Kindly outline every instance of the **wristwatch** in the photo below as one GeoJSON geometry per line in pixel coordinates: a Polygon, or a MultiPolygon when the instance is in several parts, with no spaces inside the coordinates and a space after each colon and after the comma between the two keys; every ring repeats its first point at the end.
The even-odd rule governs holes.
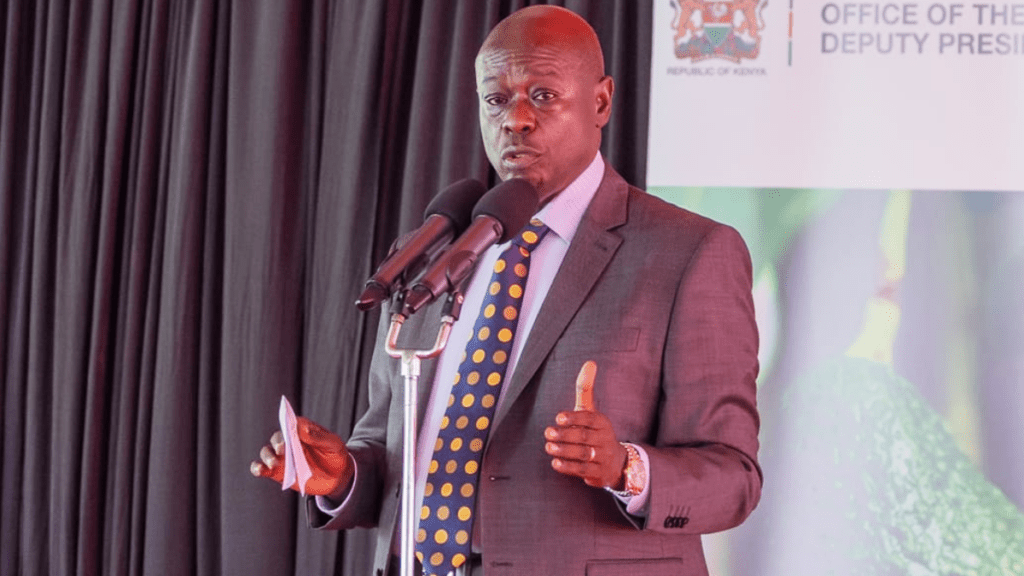
{"type": "Polygon", "coordinates": [[[608,489],[614,494],[622,498],[634,497],[642,493],[647,482],[647,473],[642,458],[634,445],[627,443],[619,443],[627,450],[627,460],[623,473],[625,480],[625,490],[619,491],[608,489]]]}

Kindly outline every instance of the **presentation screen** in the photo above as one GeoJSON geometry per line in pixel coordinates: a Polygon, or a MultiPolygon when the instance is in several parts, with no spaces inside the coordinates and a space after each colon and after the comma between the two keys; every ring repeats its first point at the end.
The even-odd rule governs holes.
{"type": "Polygon", "coordinates": [[[652,60],[648,185],[723,186],[1013,191],[1024,188],[1024,4],[901,2],[836,3],[817,0],[735,0],[731,1],[659,0],[655,3],[652,60]]]}
{"type": "Polygon", "coordinates": [[[760,506],[740,528],[704,537],[710,570],[719,576],[817,574],[1024,574],[1024,193],[1024,4],[986,3],[659,0],[655,1],[647,184],[651,193],[737,228],[751,251],[760,342],[758,390],[764,487],[760,506]]]}

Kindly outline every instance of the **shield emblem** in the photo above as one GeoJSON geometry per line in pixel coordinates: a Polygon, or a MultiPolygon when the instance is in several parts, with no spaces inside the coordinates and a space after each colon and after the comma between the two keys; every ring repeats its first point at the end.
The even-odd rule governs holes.
{"type": "Polygon", "coordinates": [[[672,26],[675,31],[674,40],[674,52],[678,59],[689,59],[694,62],[710,58],[719,58],[739,63],[744,59],[753,59],[758,57],[762,31],[765,27],[762,12],[768,0],[670,0],[674,11],[672,26]]]}

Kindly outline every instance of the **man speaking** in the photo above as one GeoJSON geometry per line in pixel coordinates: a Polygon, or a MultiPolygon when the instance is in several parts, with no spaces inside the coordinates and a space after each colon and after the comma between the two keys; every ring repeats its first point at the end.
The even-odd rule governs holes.
{"type": "MultiPolygon", "coordinates": [[[[751,264],[745,244],[733,229],[668,204],[626,183],[600,156],[601,131],[609,119],[614,88],[596,34],[583,19],[563,8],[535,5],[512,14],[492,30],[475,58],[481,132],[489,160],[501,179],[522,178],[535,185],[542,203],[530,223],[510,241],[487,249],[465,287],[466,303],[442,356],[424,363],[419,408],[416,555],[426,574],[548,575],[557,574],[707,574],[699,535],[735,527],[749,515],[759,500],[762,481],[757,459],[759,418],[756,407],[757,336],[751,292],[751,264]]],[[[377,347],[369,379],[370,405],[347,442],[301,417],[297,430],[313,475],[306,487],[310,524],[321,528],[378,527],[375,574],[397,573],[401,483],[403,382],[398,363],[377,347]]],[[[400,343],[412,347],[433,341],[440,305],[435,303],[407,320],[400,343]]],[[[279,434],[252,465],[252,473],[282,482],[284,462],[279,434]]]]}

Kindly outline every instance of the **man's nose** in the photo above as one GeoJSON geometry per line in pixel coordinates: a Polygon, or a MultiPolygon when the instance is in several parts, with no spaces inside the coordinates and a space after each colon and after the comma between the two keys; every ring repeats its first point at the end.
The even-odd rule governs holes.
{"type": "Polygon", "coordinates": [[[514,133],[528,133],[534,130],[536,126],[536,116],[531,104],[526,98],[521,99],[516,99],[512,102],[502,127],[506,131],[514,133]]]}

